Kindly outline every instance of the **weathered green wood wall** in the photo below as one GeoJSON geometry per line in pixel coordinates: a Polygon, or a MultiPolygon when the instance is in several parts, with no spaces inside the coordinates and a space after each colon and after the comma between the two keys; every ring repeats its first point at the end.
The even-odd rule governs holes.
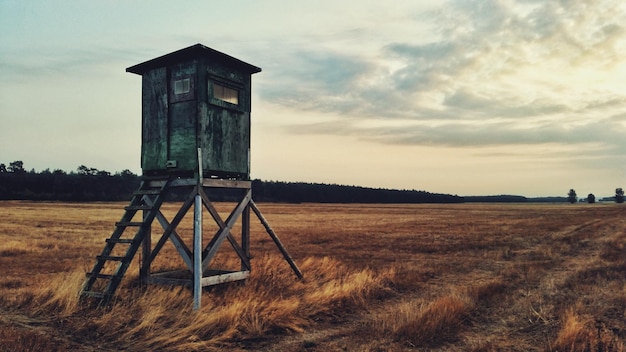
{"type": "Polygon", "coordinates": [[[147,71],[142,77],[142,141],[141,166],[144,171],[161,170],[165,169],[168,153],[167,147],[168,109],[168,98],[167,69],[165,67],[147,71]]]}
{"type": "Polygon", "coordinates": [[[169,69],[170,73],[169,108],[169,115],[168,144],[169,148],[168,159],[176,162],[176,167],[171,170],[190,171],[194,171],[197,167],[197,116],[198,96],[195,91],[195,84],[191,84],[190,93],[184,94],[182,98],[178,97],[174,94],[174,83],[178,80],[187,78],[195,83],[197,66],[197,62],[193,61],[172,65],[169,69]]]}
{"type": "Polygon", "coordinates": [[[203,165],[207,165],[208,169],[214,172],[224,171],[228,174],[238,174],[249,175],[250,135],[250,75],[229,67],[213,62],[207,62],[206,67],[207,77],[206,92],[207,100],[201,103],[203,115],[200,120],[199,144],[203,146],[203,165]],[[239,91],[239,103],[235,105],[214,98],[213,83],[217,83],[230,87],[239,91]]]}
{"type": "Polygon", "coordinates": [[[172,174],[189,175],[196,172],[198,166],[197,149],[202,148],[203,174],[208,177],[213,176],[228,178],[249,179],[250,169],[250,146],[251,74],[260,72],[260,68],[250,65],[224,54],[199,44],[129,68],[127,71],[143,75],[142,114],[142,146],[141,163],[144,174],[172,174]],[[234,104],[215,98],[213,83],[238,91],[238,103],[234,104]],[[189,86],[189,91],[175,92],[175,83],[185,79],[189,86]]]}

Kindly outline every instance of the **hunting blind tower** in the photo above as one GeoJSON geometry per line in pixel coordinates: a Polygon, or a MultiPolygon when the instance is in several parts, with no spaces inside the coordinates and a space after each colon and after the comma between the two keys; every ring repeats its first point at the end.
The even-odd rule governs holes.
{"type": "Polygon", "coordinates": [[[250,177],[250,143],[251,75],[260,72],[260,68],[205,46],[198,44],[130,67],[125,70],[142,76],[142,138],[141,153],[142,181],[103,249],[81,290],[81,297],[94,297],[101,303],[108,303],[113,296],[134,256],[141,246],[140,280],[146,283],[180,284],[194,287],[194,308],[200,308],[202,287],[245,279],[250,276],[250,209],[255,213],[297,276],[301,278],[302,274],[253,201],[250,177]],[[167,241],[173,244],[187,268],[180,271],[151,273],[151,265],[167,241]],[[224,221],[210,199],[208,190],[228,189],[238,194],[238,204],[224,221]],[[240,260],[241,266],[239,270],[221,270],[210,267],[211,262],[226,239],[240,260]],[[189,190],[181,207],[170,222],[161,211],[161,206],[175,190],[189,190]],[[192,205],[194,207],[192,243],[176,230],[192,205]],[[218,228],[209,242],[203,241],[203,209],[209,212],[218,228]],[[163,230],[156,244],[152,245],[152,224],[155,218],[163,230]],[[237,240],[231,231],[241,218],[241,241],[237,240]]]}

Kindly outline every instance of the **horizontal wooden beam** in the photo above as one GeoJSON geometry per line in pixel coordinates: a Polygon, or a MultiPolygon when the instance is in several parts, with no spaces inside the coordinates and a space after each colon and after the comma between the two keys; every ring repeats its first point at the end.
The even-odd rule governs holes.
{"type": "Polygon", "coordinates": [[[233,188],[250,189],[252,185],[252,181],[232,180],[216,179],[212,179],[204,178],[202,184],[204,187],[227,188],[233,188]]]}
{"type": "Polygon", "coordinates": [[[246,279],[250,276],[250,271],[238,271],[236,272],[229,273],[218,275],[209,276],[201,278],[201,283],[202,287],[207,286],[215,285],[228,282],[238,281],[246,279]]]}
{"type": "MultiPolygon", "coordinates": [[[[228,188],[251,189],[252,181],[238,180],[216,179],[210,178],[203,178],[202,183],[203,187],[224,188],[228,188]]],[[[197,185],[197,180],[194,178],[187,178],[183,179],[175,179],[170,181],[169,186],[172,187],[186,187],[193,186],[197,185]]],[[[168,180],[150,180],[149,183],[151,187],[158,187],[163,185],[168,180]]]]}
{"type": "MultiPolygon", "coordinates": [[[[250,275],[250,271],[225,271],[215,270],[213,275],[205,276],[201,279],[201,286],[203,287],[215,285],[230,282],[238,281],[247,279],[250,275]]],[[[166,272],[154,274],[148,278],[148,283],[153,284],[171,285],[193,287],[193,280],[181,278],[167,277],[168,273],[170,275],[180,273],[180,271],[175,271],[171,272],[166,272]]]]}

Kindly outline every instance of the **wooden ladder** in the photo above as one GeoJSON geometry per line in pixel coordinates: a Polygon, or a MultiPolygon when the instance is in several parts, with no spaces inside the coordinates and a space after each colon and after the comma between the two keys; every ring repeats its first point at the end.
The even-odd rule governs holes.
{"type": "Polygon", "coordinates": [[[152,186],[150,181],[142,180],[139,189],[133,195],[129,205],[124,208],[125,212],[120,221],[115,224],[115,229],[111,235],[106,241],[105,245],[100,255],[96,256],[96,261],[92,270],[86,274],[87,278],[80,292],[81,298],[95,298],[100,305],[105,305],[110,301],[123,278],[132,260],[142,243],[146,235],[150,233],[150,226],[157,215],[165,197],[165,190],[169,182],[165,181],[157,182],[157,186],[152,186]],[[138,211],[143,213],[142,221],[132,221],[138,211]],[[128,233],[128,228],[137,229],[132,238],[128,233]],[[151,202],[145,202],[146,196],[151,202]]]}

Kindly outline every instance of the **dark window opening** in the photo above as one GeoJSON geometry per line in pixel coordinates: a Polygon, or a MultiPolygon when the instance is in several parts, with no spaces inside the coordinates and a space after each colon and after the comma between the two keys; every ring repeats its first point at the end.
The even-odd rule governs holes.
{"type": "Polygon", "coordinates": [[[217,83],[213,82],[213,94],[214,98],[233,104],[238,105],[239,101],[239,94],[238,90],[223,86],[217,83]]]}

